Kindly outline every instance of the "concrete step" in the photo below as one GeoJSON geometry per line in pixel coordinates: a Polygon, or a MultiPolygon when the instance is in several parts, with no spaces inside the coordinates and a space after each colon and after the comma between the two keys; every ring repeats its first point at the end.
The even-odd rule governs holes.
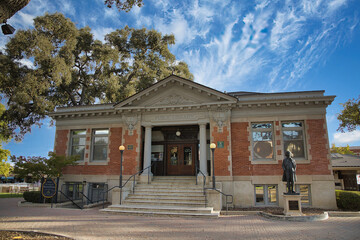
{"type": "Polygon", "coordinates": [[[173,206],[194,207],[205,207],[205,201],[201,201],[195,202],[183,200],[156,200],[158,201],[150,200],[130,200],[126,199],[128,200],[124,200],[124,204],[129,205],[139,205],[156,206],[160,205],[173,206]]]}
{"type": "Polygon", "coordinates": [[[185,195],[181,194],[144,194],[138,195],[140,194],[129,194],[128,197],[128,199],[152,199],[156,200],[157,199],[184,199],[201,200],[205,199],[205,196],[201,194],[202,195],[198,194],[194,195],[195,194],[189,194],[185,195]]]}
{"type": "Polygon", "coordinates": [[[173,184],[175,185],[167,184],[153,184],[149,185],[145,184],[137,184],[135,187],[135,189],[180,189],[197,190],[203,190],[203,188],[201,187],[190,185],[189,186],[185,185],[179,185],[173,184]]]}
{"type": "Polygon", "coordinates": [[[126,213],[134,213],[145,214],[145,213],[154,215],[155,214],[167,215],[174,214],[179,216],[184,215],[195,215],[200,216],[202,215],[219,217],[219,212],[213,211],[213,208],[209,207],[189,207],[171,206],[167,206],[163,205],[159,206],[137,205],[130,205],[124,204],[122,205],[112,205],[105,209],[99,210],[103,212],[126,213]]]}
{"type": "Polygon", "coordinates": [[[130,215],[150,216],[165,217],[187,217],[206,218],[217,218],[219,217],[219,213],[215,212],[211,213],[191,213],[193,212],[187,213],[179,213],[171,211],[169,212],[158,212],[154,211],[154,212],[141,211],[137,210],[133,211],[129,210],[118,210],[104,209],[99,211],[111,214],[130,215]]]}
{"type": "Polygon", "coordinates": [[[170,189],[172,188],[166,189],[167,188],[161,189],[156,188],[144,189],[140,188],[140,189],[135,188],[135,194],[152,194],[156,193],[163,194],[169,193],[170,194],[178,194],[182,193],[183,194],[203,194],[203,191],[201,190],[197,190],[179,189],[170,189]]]}
{"type": "Polygon", "coordinates": [[[206,207],[206,199],[204,195],[202,184],[195,185],[195,176],[156,176],[150,184],[142,182],[136,184],[134,193],[130,193],[124,201],[122,205],[112,205],[105,209],[101,210],[102,212],[118,214],[135,215],[167,216],[200,217],[205,217],[210,218],[219,216],[219,212],[214,212],[212,208],[206,207]]]}

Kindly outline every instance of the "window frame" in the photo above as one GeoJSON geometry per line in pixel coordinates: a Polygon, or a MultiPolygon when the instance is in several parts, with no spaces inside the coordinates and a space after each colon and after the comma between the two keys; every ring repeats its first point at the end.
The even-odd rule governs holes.
{"type": "Polygon", "coordinates": [[[254,200],[255,206],[278,206],[279,204],[279,197],[278,184],[254,184],[254,200]],[[268,201],[268,188],[271,186],[275,186],[276,192],[276,202],[272,203],[268,201]],[[258,203],[256,200],[256,187],[260,187],[261,185],[263,188],[263,195],[264,203],[258,203]]]}
{"type": "Polygon", "coordinates": [[[79,138],[77,139],[84,138],[84,145],[75,145],[78,146],[84,146],[84,152],[82,158],[83,156],[82,160],[80,155],[80,159],[78,161],[78,162],[82,162],[85,161],[86,142],[86,130],[87,129],[74,129],[70,131],[70,135],[69,152],[69,156],[79,156],[77,155],[73,155],[73,148],[74,138],[79,138]],[[75,132],[77,131],[84,131],[85,133],[85,134],[78,135],[74,135],[74,131],[75,132]]]}
{"type": "Polygon", "coordinates": [[[275,143],[275,139],[274,122],[272,121],[265,121],[263,122],[252,122],[250,123],[251,133],[250,132],[251,136],[251,160],[255,162],[263,162],[267,163],[272,162],[276,162],[276,154],[275,143]],[[253,133],[255,132],[271,132],[272,152],[273,155],[272,158],[255,158],[254,145],[256,143],[261,141],[254,141],[253,133]],[[260,129],[253,128],[253,124],[271,124],[271,128],[258,128],[260,129]]]}
{"type": "Polygon", "coordinates": [[[286,140],[284,140],[284,131],[297,131],[301,130],[302,131],[302,135],[303,149],[304,157],[298,157],[294,156],[294,159],[295,157],[296,161],[300,160],[308,160],[307,146],[306,135],[305,121],[303,120],[291,120],[287,121],[281,121],[280,125],[281,125],[282,146],[284,153],[288,150],[286,149],[285,148],[285,142],[290,142],[286,140]],[[293,122],[298,122],[302,123],[302,126],[300,127],[283,127],[283,124],[290,123],[295,123],[293,122]]]}
{"type": "Polygon", "coordinates": [[[110,129],[106,128],[101,128],[99,129],[92,129],[91,140],[91,147],[90,162],[104,162],[108,161],[109,147],[109,139],[110,129]],[[105,146],[105,144],[95,144],[95,138],[97,137],[107,137],[106,150],[106,158],[101,160],[97,159],[94,160],[94,153],[95,145],[101,146],[105,146]],[[106,134],[96,134],[96,131],[100,131],[102,130],[106,130],[109,132],[106,134]]]}

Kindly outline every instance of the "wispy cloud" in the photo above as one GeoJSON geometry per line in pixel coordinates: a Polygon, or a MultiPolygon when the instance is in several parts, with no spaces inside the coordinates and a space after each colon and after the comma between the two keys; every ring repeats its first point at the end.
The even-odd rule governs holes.
{"type": "Polygon", "coordinates": [[[354,142],[360,141],[360,130],[356,130],[352,132],[339,133],[339,132],[334,134],[334,136],[333,136],[335,144],[338,145],[350,144],[354,142]]]}
{"type": "Polygon", "coordinates": [[[103,42],[104,42],[104,39],[105,35],[111,32],[115,31],[115,29],[113,28],[108,28],[98,27],[100,28],[95,28],[94,30],[94,27],[91,31],[93,34],[95,39],[99,40],[103,42]]]}

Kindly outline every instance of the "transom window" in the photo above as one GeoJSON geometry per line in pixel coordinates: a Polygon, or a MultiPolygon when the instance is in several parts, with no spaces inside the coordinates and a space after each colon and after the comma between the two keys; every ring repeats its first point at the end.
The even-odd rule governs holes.
{"type": "Polygon", "coordinates": [[[255,205],[277,205],[278,203],[278,198],[277,185],[270,185],[264,184],[266,185],[255,185],[255,205]]]}
{"type": "Polygon", "coordinates": [[[290,122],[282,122],[282,128],[284,147],[284,151],[290,151],[293,155],[294,158],[303,159],[307,158],[306,157],[305,152],[305,142],[304,127],[304,123],[301,121],[294,121],[290,122]]]}
{"type": "Polygon", "coordinates": [[[93,130],[92,139],[92,152],[91,157],[92,155],[92,161],[106,161],[107,159],[108,145],[108,140],[109,130],[107,129],[99,129],[97,130],[93,130]]]}
{"type": "Polygon", "coordinates": [[[71,132],[70,155],[73,156],[78,156],[80,157],[79,160],[83,161],[84,159],[85,146],[86,136],[86,130],[72,130],[71,132]]]}
{"type": "Polygon", "coordinates": [[[252,128],[252,133],[253,155],[253,159],[256,160],[270,160],[274,158],[274,149],[273,128],[273,124],[271,123],[253,123],[251,124],[252,128]]]}

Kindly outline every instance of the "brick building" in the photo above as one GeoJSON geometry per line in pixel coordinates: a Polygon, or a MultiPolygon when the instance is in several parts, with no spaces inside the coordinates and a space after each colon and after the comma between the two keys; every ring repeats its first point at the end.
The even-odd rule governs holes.
{"type": "MultiPolygon", "coordinates": [[[[138,181],[150,174],[151,179],[155,176],[201,176],[200,171],[207,176],[207,183],[211,186],[212,174],[210,143],[215,143],[217,147],[214,153],[214,170],[216,178],[216,188],[234,197],[234,207],[263,206],[283,206],[282,194],[285,190],[285,183],[281,182],[282,172],[281,164],[286,150],[293,152],[297,165],[297,175],[296,190],[302,193],[302,205],[323,208],[336,208],[334,179],[331,166],[326,119],[326,107],[334,100],[334,96],[324,96],[324,91],[291,92],[281,93],[220,92],[194,82],[173,75],[163,80],[117,104],[101,104],[89,106],[59,108],[51,115],[56,121],[56,136],[54,149],[57,154],[68,155],[80,155],[81,160],[77,166],[67,167],[61,180],[64,188],[83,190],[92,198],[97,189],[110,188],[119,184],[120,164],[120,153],[118,149],[120,145],[126,146],[123,157],[123,169],[124,179],[154,163],[151,172],[145,171],[137,177],[138,181]]],[[[69,194],[75,194],[73,189],[69,194]]]]}

